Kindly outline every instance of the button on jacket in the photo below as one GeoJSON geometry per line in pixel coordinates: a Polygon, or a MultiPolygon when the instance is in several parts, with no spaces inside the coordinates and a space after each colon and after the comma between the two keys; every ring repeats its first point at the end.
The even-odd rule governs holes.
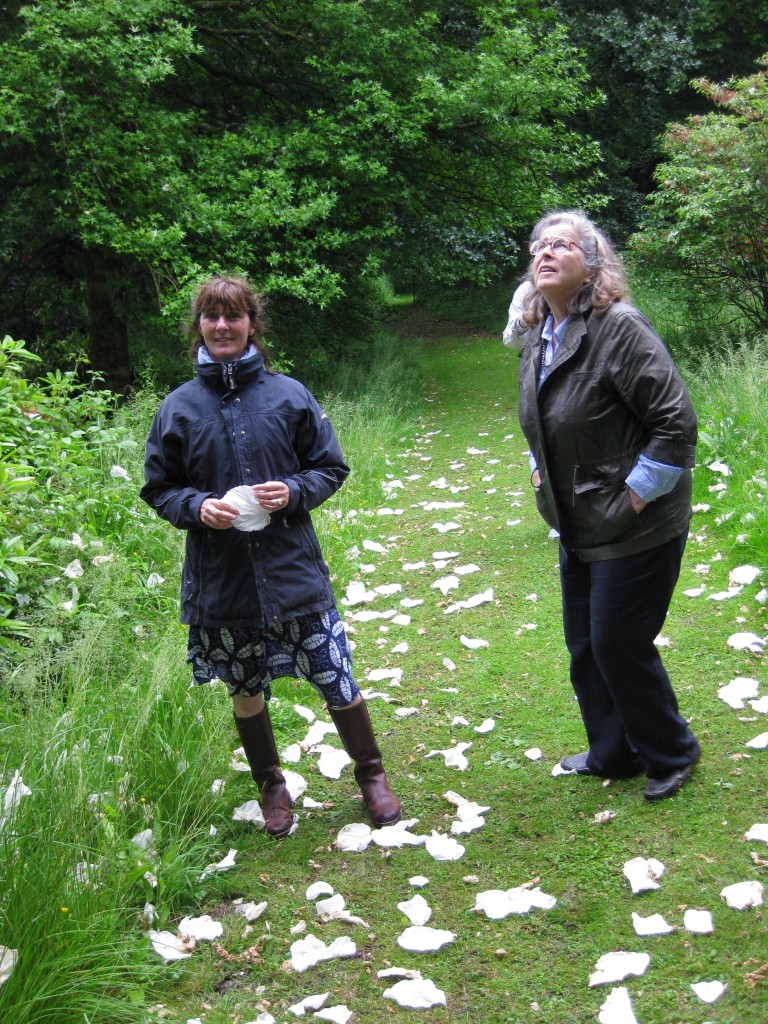
{"type": "Polygon", "coordinates": [[[197,377],[166,396],[153,422],[146,447],[145,480],[140,496],[164,519],[187,532],[181,596],[181,622],[219,627],[246,624],[266,625],[334,607],[335,598],[309,513],[339,489],[349,472],[332,425],[310,392],[295,379],[267,372],[259,354],[234,363],[197,363],[197,377]],[[221,498],[234,485],[263,483],[268,480],[284,481],[291,492],[287,508],[273,515],[263,531],[213,530],[200,523],[200,505],[208,498],[221,498]]]}
{"type": "Polygon", "coordinates": [[[559,531],[565,551],[575,551],[584,561],[597,561],[647,550],[684,533],[690,521],[691,474],[697,437],[697,421],[688,393],[663,343],[644,316],[628,303],[615,303],[603,314],[588,312],[571,316],[544,381],[539,385],[542,351],[541,328],[529,330],[521,352],[519,370],[519,412],[522,429],[537,463],[542,483],[536,495],[538,509],[548,524],[559,531]],[[624,482],[643,452],[651,460],[685,469],[673,490],[635,512],[624,482]]]}

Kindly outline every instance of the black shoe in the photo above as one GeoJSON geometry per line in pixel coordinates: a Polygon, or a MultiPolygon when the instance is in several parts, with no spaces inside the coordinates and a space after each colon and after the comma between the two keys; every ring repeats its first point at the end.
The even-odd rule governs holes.
{"type": "Polygon", "coordinates": [[[587,767],[588,752],[584,752],[564,757],[560,760],[560,767],[568,772],[580,775],[591,775],[595,774],[587,767]]]}
{"type": "Polygon", "coordinates": [[[663,779],[648,779],[644,794],[646,801],[658,801],[675,795],[692,773],[697,759],[663,779]]]}

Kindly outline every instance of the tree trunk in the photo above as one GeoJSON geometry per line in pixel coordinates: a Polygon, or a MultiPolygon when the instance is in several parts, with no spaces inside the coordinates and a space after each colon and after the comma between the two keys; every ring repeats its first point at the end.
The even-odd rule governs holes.
{"type": "Polygon", "coordinates": [[[129,353],[127,326],[117,298],[122,277],[119,261],[114,255],[104,250],[89,250],[84,257],[85,280],[88,316],[89,358],[92,369],[104,375],[106,385],[113,391],[124,392],[131,382],[131,369],[129,353]]]}

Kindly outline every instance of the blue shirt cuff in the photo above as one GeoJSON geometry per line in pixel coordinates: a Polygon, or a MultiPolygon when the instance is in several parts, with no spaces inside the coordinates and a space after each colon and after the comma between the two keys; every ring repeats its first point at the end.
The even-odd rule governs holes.
{"type": "Polygon", "coordinates": [[[685,469],[657,462],[642,454],[636,465],[626,479],[626,485],[630,488],[642,499],[646,502],[651,502],[673,490],[685,469]]]}

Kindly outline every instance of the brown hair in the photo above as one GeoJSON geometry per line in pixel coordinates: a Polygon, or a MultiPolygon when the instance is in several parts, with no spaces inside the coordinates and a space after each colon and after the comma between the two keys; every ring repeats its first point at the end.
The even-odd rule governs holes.
{"type": "Polygon", "coordinates": [[[187,332],[190,345],[189,353],[193,361],[196,361],[199,348],[205,344],[200,329],[200,316],[209,312],[222,313],[229,316],[248,316],[253,332],[250,340],[262,356],[266,368],[270,365],[262,336],[266,329],[264,314],[266,300],[244,277],[215,275],[199,285],[191,301],[189,322],[187,332]]]}
{"type": "MultiPolygon", "coordinates": [[[[584,262],[588,272],[588,281],[568,302],[569,313],[584,312],[591,307],[597,314],[604,313],[615,301],[629,301],[630,293],[623,265],[606,234],[593,223],[581,210],[553,211],[540,219],[534,227],[530,237],[531,242],[537,240],[546,230],[554,225],[563,224],[573,232],[583,253],[584,262]]],[[[549,313],[549,306],[543,296],[534,285],[525,299],[525,310],[520,320],[524,326],[531,327],[543,322],[549,313]]],[[[532,282],[533,260],[530,261],[528,277],[532,282]]]]}

